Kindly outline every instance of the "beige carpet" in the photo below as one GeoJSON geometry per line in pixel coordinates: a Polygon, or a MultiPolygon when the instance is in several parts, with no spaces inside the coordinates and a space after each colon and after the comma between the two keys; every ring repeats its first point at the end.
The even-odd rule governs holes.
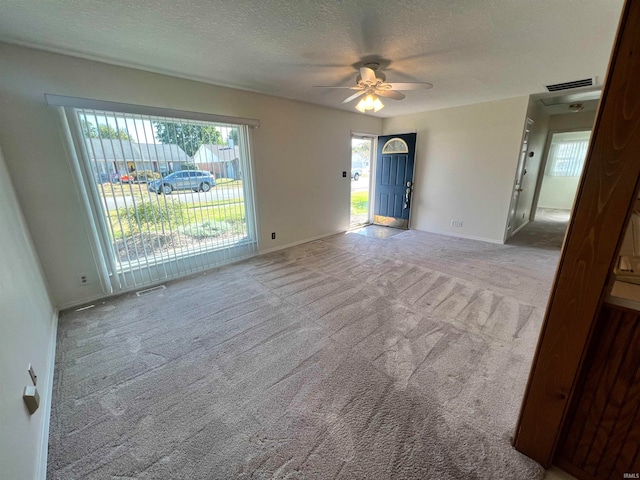
{"type": "Polygon", "coordinates": [[[510,245],[555,250],[560,250],[567,230],[570,214],[569,210],[552,209],[538,208],[536,212],[535,221],[530,223],[510,239],[507,243],[510,245]]]}
{"type": "Polygon", "coordinates": [[[544,473],[538,465],[514,450],[510,443],[559,251],[541,248],[504,246],[411,231],[383,239],[356,234],[339,235],[263,256],[168,285],[166,290],[140,297],[132,295],[111,299],[91,310],[62,313],[59,327],[48,470],[50,479],[122,478],[213,479],[461,479],[539,479],[544,473]]]}

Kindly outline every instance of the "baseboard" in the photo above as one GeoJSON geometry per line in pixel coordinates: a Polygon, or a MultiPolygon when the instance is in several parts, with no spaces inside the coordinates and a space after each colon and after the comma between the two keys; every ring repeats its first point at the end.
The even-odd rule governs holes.
{"type": "Polygon", "coordinates": [[[341,230],[331,233],[323,234],[318,236],[286,244],[275,247],[269,249],[261,250],[257,253],[260,255],[274,252],[280,250],[295,246],[306,243],[318,240],[339,234],[345,233],[347,230],[341,230]]]}
{"type": "Polygon", "coordinates": [[[455,233],[446,231],[426,230],[415,229],[411,228],[414,230],[421,231],[427,233],[431,233],[453,237],[463,238],[466,239],[485,242],[495,244],[500,244],[500,245],[504,244],[504,241],[495,239],[462,234],[460,233],[455,233]]]}
{"type": "Polygon", "coordinates": [[[106,294],[104,293],[89,297],[79,300],[75,300],[71,302],[59,305],[58,306],[58,310],[61,311],[67,310],[72,308],[76,308],[102,300],[103,300],[112,296],[118,295],[125,292],[119,292],[115,293],[106,294]]]}
{"type": "Polygon", "coordinates": [[[49,344],[48,353],[49,368],[47,372],[47,381],[41,394],[41,398],[44,400],[42,405],[43,423],[42,427],[40,449],[38,461],[37,479],[42,480],[46,480],[47,472],[48,444],[50,422],[53,391],[53,384],[55,365],[55,360],[59,311],[55,309],[52,320],[53,326],[53,334],[49,344]]]}

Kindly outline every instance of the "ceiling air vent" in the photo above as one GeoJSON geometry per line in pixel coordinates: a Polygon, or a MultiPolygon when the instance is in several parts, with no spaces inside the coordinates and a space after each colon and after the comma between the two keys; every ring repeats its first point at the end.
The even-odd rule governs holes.
{"type": "Polygon", "coordinates": [[[554,92],[564,90],[577,88],[581,87],[594,86],[594,78],[589,78],[585,79],[568,82],[550,85],[545,86],[549,92],[554,92]]]}

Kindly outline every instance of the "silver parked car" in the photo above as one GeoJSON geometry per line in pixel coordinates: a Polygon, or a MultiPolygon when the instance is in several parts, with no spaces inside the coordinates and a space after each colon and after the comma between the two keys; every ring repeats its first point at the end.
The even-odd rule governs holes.
{"type": "Polygon", "coordinates": [[[148,190],[160,194],[170,194],[175,190],[188,190],[208,192],[212,187],[216,185],[215,178],[212,173],[206,171],[192,170],[182,170],[170,174],[165,177],[148,183],[148,190]]]}

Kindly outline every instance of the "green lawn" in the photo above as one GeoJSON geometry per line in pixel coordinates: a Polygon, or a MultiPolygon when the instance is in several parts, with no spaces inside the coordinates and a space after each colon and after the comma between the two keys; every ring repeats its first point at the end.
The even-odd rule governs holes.
{"type": "Polygon", "coordinates": [[[230,178],[216,178],[216,186],[220,185],[224,185],[228,186],[241,188],[242,186],[242,180],[238,180],[230,178]]]}
{"type": "Polygon", "coordinates": [[[142,231],[160,232],[165,228],[175,231],[189,227],[215,222],[224,222],[234,228],[242,228],[245,220],[245,213],[244,202],[231,200],[188,204],[182,203],[176,200],[170,200],[165,203],[165,197],[161,196],[150,201],[145,200],[145,204],[139,203],[136,208],[123,209],[110,211],[109,216],[113,229],[115,239],[120,239],[124,236],[128,236],[139,231],[138,220],[142,231]]]}
{"type": "Polygon", "coordinates": [[[368,214],[369,191],[359,191],[351,193],[351,216],[355,215],[368,214]]]}

